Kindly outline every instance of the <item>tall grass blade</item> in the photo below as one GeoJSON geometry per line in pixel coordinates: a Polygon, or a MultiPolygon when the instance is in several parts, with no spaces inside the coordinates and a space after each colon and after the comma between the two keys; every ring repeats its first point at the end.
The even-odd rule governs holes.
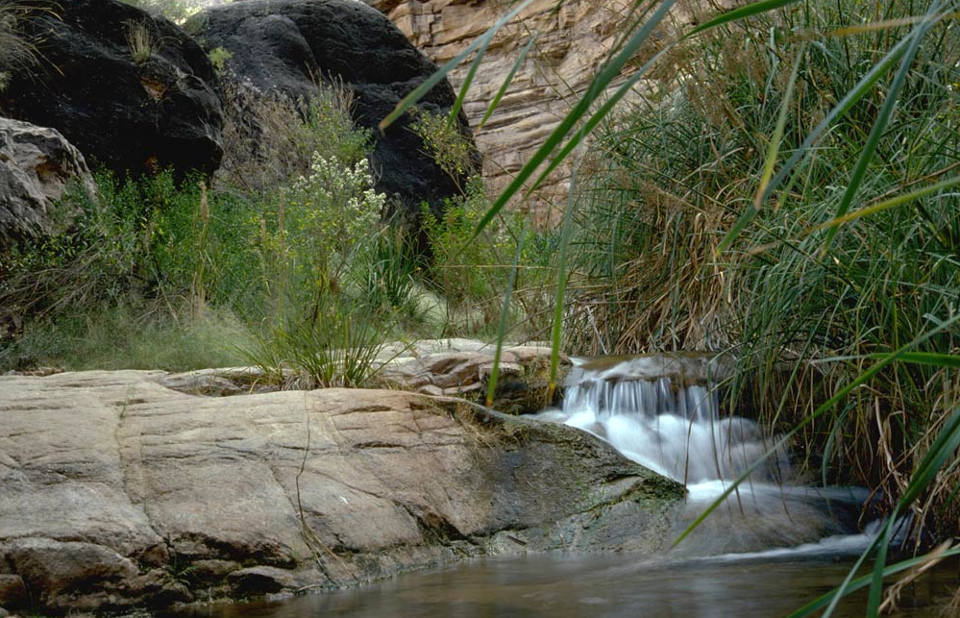
{"type": "Polygon", "coordinates": [[[611,94],[590,118],[584,124],[581,130],[574,135],[542,171],[527,191],[527,196],[543,183],[550,174],[560,166],[569,155],[602,121],[627,93],[629,93],[632,89],[653,65],[672,48],[672,45],[664,48],[645,63],[627,80],[611,94]]]}
{"type": "Polygon", "coordinates": [[[817,230],[838,226],[863,217],[872,215],[913,202],[947,189],[960,185],[960,175],[923,188],[879,202],[875,204],[830,220],[816,227],[817,230]]]}
{"type": "Polygon", "coordinates": [[[697,26],[686,35],[685,38],[691,37],[710,29],[783,7],[798,1],[799,0],[763,0],[724,13],[697,26]]]}
{"type": "Polygon", "coordinates": [[[507,76],[502,83],[498,91],[490,103],[485,113],[477,127],[478,130],[483,128],[501,101],[512,81],[516,73],[523,64],[530,50],[537,40],[539,33],[535,33],[522,50],[507,76]]]}
{"type": "Polygon", "coordinates": [[[459,114],[477,71],[490,42],[488,39],[478,50],[474,59],[464,79],[464,81],[451,109],[448,118],[448,122],[452,127],[456,122],[459,114]]]}
{"type": "MultiPolygon", "coordinates": [[[[960,547],[941,552],[934,552],[902,561],[886,567],[883,571],[884,577],[892,575],[923,564],[934,558],[931,554],[936,553],[936,559],[945,558],[960,555],[960,547]]],[[[799,618],[807,616],[828,605],[836,592],[831,591],[812,601],[790,614],[788,618],[799,618]]],[[[848,592],[859,590],[869,585],[872,579],[872,575],[865,575],[851,581],[848,587],[848,592]]]]}
{"type": "MultiPolygon", "coordinates": [[[[885,524],[882,531],[861,555],[841,585],[831,593],[832,598],[822,617],[826,618],[830,616],[841,598],[852,591],[853,576],[873,550],[878,550],[873,571],[869,577],[870,587],[867,608],[867,615],[873,617],[877,616],[882,598],[882,586],[886,563],[886,556],[894,528],[898,523],[898,515],[907,510],[912,503],[932,481],[944,463],[956,450],[960,443],[960,406],[954,410],[914,473],[906,489],[885,524]]],[[[795,613],[790,616],[800,616],[808,614],[795,613]]]]}
{"type": "MultiPolygon", "coordinates": [[[[504,191],[499,195],[483,218],[479,221],[471,239],[475,239],[482,230],[523,186],[586,113],[596,99],[600,97],[611,81],[619,75],[621,69],[647,39],[672,6],[676,0],[665,0],[650,18],[626,43],[621,51],[605,65],[595,78],[589,89],[574,108],[534,154],[504,191]]],[[[654,62],[676,43],[664,47],[613,94],[574,137],[554,158],[545,171],[541,173],[528,191],[533,191],[572,151],[597,125],[636,83],[654,62]]],[[[682,40],[700,32],[741,19],[779,8],[798,0],[764,0],[726,13],[703,24],[684,36],[682,40]]]]}
{"type": "Polygon", "coordinates": [[[487,390],[485,403],[487,407],[492,407],[496,391],[503,344],[505,339],[512,295],[516,282],[517,275],[529,225],[529,221],[524,227],[517,242],[517,247],[511,269],[500,315],[496,340],[496,348],[487,390]]]}
{"type": "MultiPolygon", "coordinates": [[[[921,352],[907,352],[902,355],[900,361],[902,362],[947,368],[960,368],[960,355],[955,355],[939,353],[921,352]]],[[[868,358],[878,359],[882,357],[882,354],[870,354],[868,358]]]]}
{"type": "Polygon", "coordinates": [[[587,90],[571,111],[566,115],[498,197],[478,222],[468,242],[474,240],[523,186],[526,182],[573,129],[611,82],[647,39],[677,0],[665,0],[648,20],[625,44],[622,50],[611,59],[594,78],[587,90]]]}
{"type": "MultiPolygon", "coordinates": [[[[796,167],[811,151],[812,146],[819,140],[836,119],[844,115],[861,99],[868,94],[882,77],[905,52],[909,41],[909,37],[901,40],[861,78],[859,82],[851,89],[843,97],[808,135],[779,171],[773,177],[764,192],[761,202],[765,202],[787,177],[793,173],[796,167]]],[[[730,230],[716,248],[718,253],[729,248],[743,230],[757,214],[758,210],[753,204],[749,204],[730,230]]]]}
{"type": "Polygon", "coordinates": [[[779,112],[778,119],[766,153],[764,167],[754,205],[758,210],[762,205],[762,200],[773,174],[774,168],[782,142],[790,105],[792,98],[801,61],[806,48],[804,44],[797,53],[779,112]]]}
{"type": "MultiPolygon", "coordinates": [[[[682,41],[694,34],[692,31],[679,40],[666,45],[646,62],[612,93],[568,143],[554,157],[549,164],[539,175],[527,191],[527,195],[536,190],[554,170],[558,168],[569,155],[597,126],[612,110],[626,94],[630,92],[639,81],[656,62],[682,41]]],[[[789,0],[785,2],[760,3],[746,7],[755,9],[750,15],[768,11],[797,0],[789,0]]],[[[710,27],[715,27],[728,23],[730,19],[722,19],[727,13],[703,26],[696,32],[702,32],[710,27]]]]}
{"type": "Polygon", "coordinates": [[[575,208],[574,191],[579,166],[575,165],[571,181],[571,189],[568,195],[568,202],[565,211],[561,231],[559,251],[559,258],[557,266],[557,279],[554,312],[551,331],[551,353],[549,373],[549,383],[546,401],[552,401],[556,386],[556,381],[559,365],[559,352],[561,345],[561,341],[563,314],[563,305],[567,280],[566,266],[568,254],[570,237],[572,230],[573,212],[575,208]]]}
{"type": "MultiPolygon", "coordinates": [[[[923,37],[936,22],[931,18],[940,10],[941,2],[933,2],[927,14],[927,18],[912,30],[908,36],[910,44],[893,79],[877,118],[864,145],[837,210],[835,219],[841,217],[847,213],[863,181],[868,167],[873,159],[878,143],[886,128],[912,65],[923,37]]],[[[826,254],[839,228],[835,226],[829,229],[821,250],[821,256],[826,254]]]]}

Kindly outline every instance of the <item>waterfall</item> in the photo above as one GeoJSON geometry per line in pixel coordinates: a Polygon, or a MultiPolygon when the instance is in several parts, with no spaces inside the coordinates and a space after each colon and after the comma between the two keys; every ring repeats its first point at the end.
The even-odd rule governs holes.
{"type": "MultiPolygon", "coordinates": [[[[688,485],[716,480],[735,479],[771,447],[754,421],[736,416],[720,417],[717,393],[708,386],[683,375],[652,377],[649,371],[639,371],[650,367],[657,357],[640,357],[620,361],[597,368],[582,366],[575,371],[565,393],[562,412],[565,423],[593,433],[605,439],[629,458],[663,475],[688,485]]],[[[751,475],[753,480],[772,482],[789,477],[790,467],[786,454],[780,453],[751,475]]]]}
{"type": "MultiPolygon", "coordinates": [[[[687,356],[610,357],[576,363],[567,380],[562,408],[539,413],[541,420],[560,422],[587,431],[603,439],[628,458],[660,474],[686,485],[687,503],[676,524],[678,533],[763,455],[772,448],[777,439],[749,418],[720,413],[718,396],[710,381],[723,370],[707,357],[687,356]]],[[[718,555],[733,551],[736,555],[789,547],[810,551],[847,551],[870,541],[859,530],[858,519],[867,491],[857,488],[803,486],[794,476],[787,452],[782,450],[765,459],[729,499],[703,523],[686,551],[696,555],[718,555]]]]}

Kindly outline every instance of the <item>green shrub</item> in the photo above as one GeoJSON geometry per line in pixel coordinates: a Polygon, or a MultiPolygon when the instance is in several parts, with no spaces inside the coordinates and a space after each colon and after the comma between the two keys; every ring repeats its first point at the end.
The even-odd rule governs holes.
{"type": "Polygon", "coordinates": [[[223,72],[226,68],[226,62],[234,56],[230,51],[222,47],[217,47],[208,51],[208,57],[214,69],[218,74],[223,72]]]}
{"type": "Polygon", "coordinates": [[[284,187],[300,176],[308,176],[315,152],[351,167],[366,157],[372,145],[369,131],[354,127],[350,111],[353,104],[351,92],[341,85],[318,84],[318,94],[308,101],[294,101],[284,96],[260,93],[234,80],[226,80],[222,83],[225,117],[223,136],[224,157],[215,179],[219,188],[258,201],[284,187]]]}
{"type": "Polygon", "coordinates": [[[458,124],[451,121],[447,115],[435,114],[422,110],[418,110],[410,127],[422,140],[427,153],[433,158],[436,163],[461,189],[469,192],[470,188],[461,186],[461,179],[476,173],[473,157],[474,145],[460,133],[458,124]]]}
{"type": "MultiPolygon", "coordinates": [[[[274,356],[259,362],[283,374],[283,367],[300,368],[315,376],[314,384],[330,384],[338,379],[304,367],[308,354],[294,342],[302,336],[315,346],[355,341],[354,336],[339,336],[337,323],[363,335],[364,344],[391,331],[393,319],[362,298],[377,259],[376,248],[387,230],[380,222],[385,196],[375,193],[365,157],[367,134],[353,131],[339,96],[330,91],[306,106],[307,120],[267,145],[271,147],[289,139],[299,147],[316,147],[303,174],[297,174],[303,155],[294,153],[263,175],[272,181],[245,192],[225,182],[215,191],[197,177],[178,182],[170,171],[136,180],[120,180],[107,173],[96,174],[100,194],[95,198],[76,190],[66,197],[82,212],[68,233],[5,251],[0,258],[0,307],[14,307],[27,318],[20,341],[0,343],[0,366],[12,367],[31,362],[77,367],[160,364],[165,368],[191,368],[208,362],[246,359],[237,351],[274,349],[274,356]],[[206,332],[224,332],[222,346],[210,346],[206,332]],[[186,345],[185,336],[204,341],[204,345],[186,345]],[[125,319],[131,327],[116,325],[125,319]]],[[[344,379],[350,383],[362,374],[341,359],[334,365],[346,371],[344,379]]]]}

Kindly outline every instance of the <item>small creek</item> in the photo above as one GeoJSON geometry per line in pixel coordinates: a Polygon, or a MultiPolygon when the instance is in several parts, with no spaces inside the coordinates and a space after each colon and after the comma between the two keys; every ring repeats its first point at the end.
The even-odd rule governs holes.
{"type": "MultiPolygon", "coordinates": [[[[600,555],[558,554],[480,560],[424,574],[410,574],[355,590],[306,596],[282,601],[200,607],[178,616],[259,616],[280,618],[327,614],[357,617],[377,616],[466,617],[511,616],[559,618],[589,616],[767,617],[783,615],[837,586],[859,553],[869,544],[875,524],[861,522],[861,509],[868,493],[860,488],[813,488],[796,481],[787,452],[770,457],[731,498],[667,556],[639,559],[629,554],[600,555]]],[[[748,418],[720,417],[715,393],[682,377],[658,372],[656,356],[577,365],[568,384],[562,409],[548,410],[535,416],[545,422],[561,422],[596,434],[632,460],[687,485],[688,499],[673,532],[677,535],[759,456],[768,450],[772,438],[748,418]]],[[[956,560],[939,565],[932,574],[906,589],[897,616],[939,616],[960,581],[956,560]]],[[[835,616],[863,615],[865,591],[842,600],[835,616]]]]}
{"type": "MultiPolygon", "coordinates": [[[[585,618],[589,617],[764,618],[782,616],[833,588],[845,576],[850,560],[826,556],[783,559],[694,560],[638,563],[628,555],[560,555],[481,560],[427,573],[405,575],[367,587],[324,594],[312,594],[280,601],[216,605],[196,608],[179,618],[301,618],[309,616],[336,616],[356,618],[417,617],[422,618],[585,618]]],[[[941,611],[957,585],[958,567],[956,562],[938,568],[932,575],[906,591],[896,616],[914,618],[943,617],[941,611]]],[[[842,600],[834,615],[839,617],[862,616],[866,595],[857,593],[842,600]]]]}

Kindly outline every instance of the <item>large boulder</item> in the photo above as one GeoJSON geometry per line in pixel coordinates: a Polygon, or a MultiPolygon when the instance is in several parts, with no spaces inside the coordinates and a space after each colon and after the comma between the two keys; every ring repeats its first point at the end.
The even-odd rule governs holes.
{"type": "Polygon", "coordinates": [[[0,114],[57,129],[82,152],[92,166],[103,165],[120,174],[138,175],[170,166],[179,172],[197,170],[212,174],[222,157],[221,138],[222,108],[214,86],[215,76],[205,52],[179,28],[165,19],[116,0],[73,0],[56,4],[56,10],[33,10],[18,29],[38,46],[37,63],[12,68],[8,86],[0,92],[0,114]]]}
{"type": "MultiPolygon", "coordinates": [[[[411,128],[409,114],[380,134],[377,124],[394,109],[400,100],[436,70],[436,66],[418,51],[383,14],[355,0],[249,0],[209,8],[195,15],[185,26],[209,52],[220,48],[228,52],[223,78],[250,84],[265,95],[280,93],[293,100],[308,99],[318,92],[317,78],[345,86],[353,93],[355,105],[351,111],[355,125],[374,130],[375,145],[371,160],[378,192],[384,192],[401,211],[418,216],[422,202],[427,202],[436,213],[441,211],[444,199],[460,193],[471,168],[453,176],[439,167],[420,138],[411,128]]],[[[420,110],[434,114],[448,114],[455,99],[452,88],[444,79],[417,105],[420,110]]],[[[464,116],[460,115],[459,130],[472,146],[472,134],[464,116]]],[[[479,154],[473,149],[471,166],[479,166],[479,154]]]]}
{"type": "Polygon", "coordinates": [[[160,605],[215,596],[244,596],[313,587],[334,588],[473,556],[557,549],[659,552],[669,540],[670,517],[683,495],[683,487],[625,459],[601,440],[572,428],[502,415],[457,401],[397,391],[331,389],[214,397],[190,395],[163,386],[173,377],[160,371],[69,372],[45,377],[0,376],[0,603],[10,609],[33,600],[33,611],[58,612],[160,605]]]}
{"type": "Polygon", "coordinates": [[[57,203],[71,181],[79,182],[89,193],[95,191],[94,183],[82,154],[57,131],[6,118],[0,118],[0,249],[26,239],[44,236],[55,232],[56,224],[68,225],[72,212],[56,212],[57,203]]]}

